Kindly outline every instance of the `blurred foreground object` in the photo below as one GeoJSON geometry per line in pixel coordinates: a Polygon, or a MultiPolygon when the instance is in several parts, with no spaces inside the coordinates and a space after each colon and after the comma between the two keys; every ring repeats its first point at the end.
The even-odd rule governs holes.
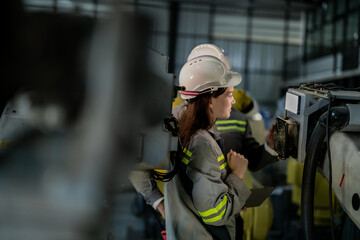
{"type": "MultiPolygon", "coordinates": [[[[131,15],[116,11],[109,18],[97,23],[92,19],[66,14],[33,13],[25,15],[20,8],[14,8],[5,37],[7,42],[13,43],[2,57],[2,62],[10,59],[5,76],[17,83],[9,87],[8,102],[0,121],[1,125],[0,134],[2,144],[11,140],[11,144],[3,144],[0,158],[0,224],[0,239],[99,239],[102,234],[102,207],[108,191],[121,184],[136,161],[137,136],[141,129],[153,126],[162,120],[161,115],[169,110],[162,100],[152,96],[154,88],[162,84],[162,79],[148,67],[146,43],[150,24],[149,20],[143,16],[131,15]],[[148,109],[151,101],[152,109],[148,109]]],[[[22,6],[16,1],[5,1],[8,6],[22,6]]]]}

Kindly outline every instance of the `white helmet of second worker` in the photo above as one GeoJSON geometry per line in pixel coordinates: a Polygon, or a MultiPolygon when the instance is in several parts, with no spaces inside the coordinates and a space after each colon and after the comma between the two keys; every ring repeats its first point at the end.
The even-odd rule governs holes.
{"type": "Polygon", "coordinates": [[[216,91],[220,88],[235,86],[241,83],[241,76],[236,72],[232,71],[219,59],[215,57],[211,56],[201,56],[191,60],[184,64],[180,72],[179,77],[179,86],[185,87],[185,91],[180,91],[182,99],[192,99],[202,94],[216,91]]]}
{"type": "Polygon", "coordinates": [[[228,69],[231,69],[230,61],[229,60],[224,54],[224,53],[223,49],[220,48],[215,45],[211,44],[200,44],[193,49],[189,55],[187,61],[189,61],[200,56],[204,56],[206,55],[215,57],[219,59],[225,64],[228,69]]]}

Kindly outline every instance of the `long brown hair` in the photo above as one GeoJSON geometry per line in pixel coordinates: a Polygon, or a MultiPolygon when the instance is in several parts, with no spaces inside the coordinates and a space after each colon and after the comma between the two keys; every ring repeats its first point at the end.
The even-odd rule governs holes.
{"type": "Polygon", "coordinates": [[[221,88],[211,94],[206,94],[200,95],[187,103],[187,108],[181,116],[179,120],[179,136],[181,143],[183,147],[187,145],[190,141],[191,137],[200,129],[209,130],[213,125],[216,119],[213,119],[211,114],[210,103],[212,97],[216,98],[225,92],[227,88],[221,88]]]}

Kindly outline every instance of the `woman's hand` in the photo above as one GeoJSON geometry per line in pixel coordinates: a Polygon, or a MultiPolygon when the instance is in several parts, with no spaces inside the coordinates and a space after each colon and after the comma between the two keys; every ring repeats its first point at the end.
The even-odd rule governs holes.
{"type": "Polygon", "coordinates": [[[232,173],[241,179],[243,179],[244,176],[247,169],[248,164],[248,160],[242,155],[232,150],[230,150],[227,155],[228,163],[229,166],[232,171],[232,173]]]}
{"type": "Polygon", "coordinates": [[[162,216],[165,220],[165,212],[164,201],[161,201],[156,207],[158,212],[162,215],[162,216]]]}

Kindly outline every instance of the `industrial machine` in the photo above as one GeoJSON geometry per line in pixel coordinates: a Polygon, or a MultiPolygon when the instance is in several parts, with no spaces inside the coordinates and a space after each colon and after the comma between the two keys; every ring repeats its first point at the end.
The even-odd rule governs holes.
{"type": "MultiPolygon", "coordinates": [[[[159,102],[163,102],[163,107],[161,111],[150,106],[152,111],[157,111],[159,116],[163,116],[163,121],[159,121],[156,125],[145,128],[140,131],[140,139],[137,160],[145,167],[149,167],[151,170],[160,161],[167,157],[168,153],[172,151],[177,151],[177,146],[178,140],[175,133],[174,134],[167,128],[175,127],[173,120],[171,118],[172,104],[176,91],[174,87],[175,75],[171,73],[168,73],[168,56],[162,54],[153,50],[148,50],[149,66],[156,78],[161,79],[157,87],[157,94],[154,94],[153,98],[157,99],[159,102]]],[[[165,166],[161,166],[163,167],[168,168],[165,166]]]]}
{"type": "MultiPolygon", "coordinates": [[[[331,84],[321,84],[307,83],[295,88],[289,88],[286,94],[285,108],[286,112],[285,117],[277,117],[275,131],[275,149],[282,158],[292,157],[304,165],[301,200],[301,221],[306,239],[313,239],[314,223],[313,225],[314,190],[315,174],[318,169],[329,181],[329,194],[333,190],[346,214],[347,214],[360,229],[359,196],[360,191],[358,171],[360,170],[359,156],[360,144],[360,94],[359,89],[347,89],[331,84]]],[[[330,207],[332,201],[330,196],[330,207]]]]}

